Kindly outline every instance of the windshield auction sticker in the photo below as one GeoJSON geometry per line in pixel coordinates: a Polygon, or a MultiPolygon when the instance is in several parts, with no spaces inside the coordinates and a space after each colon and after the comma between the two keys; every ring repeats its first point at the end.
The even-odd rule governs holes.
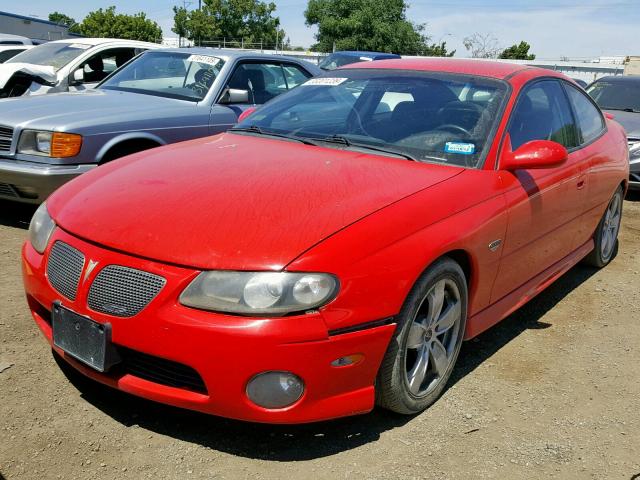
{"type": "Polygon", "coordinates": [[[447,153],[454,153],[459,154],[470,155],[475,153],[475,146],[473,143],[451,142],[446,142],[444,151],[447,153]]]}
{"type": "Polygon", "coordinates": [[[90,48],[91,46],[87,44],[77,43],[73,43],[69,45],[69,48],[73,48],[85,50],[90,48]]]}
{"type": "Polygon", "coordinates": [[[216,57],[213,57],[205,55],[199,55],[191,54],[187,59],[188,62],[192,62],[206,64],[213,66],[214,66],[220,62],[220,59],[216,57]]]}
{"type": "Polygon", "coordinates": [[[310,86],[320,86],[318,85],[327,86],[336,86],[341,84],[347,80],[346,78],[323,77],[319,78],[315,78],[311,79],[301,85],[310,86]]]}

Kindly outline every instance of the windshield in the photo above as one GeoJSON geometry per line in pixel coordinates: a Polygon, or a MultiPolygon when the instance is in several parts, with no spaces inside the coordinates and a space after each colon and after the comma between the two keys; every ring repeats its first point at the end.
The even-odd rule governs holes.
{"type": "Polygon", "coordinates": [[[507,90],[503,82],[486,78],[430,72],[412,72],[362,69],[334,72],[335,76],[314,78],[267,104],[237,127],[250,133],[285,135],[292,139],[303,139],[339,148],[371,150],[421,161],[445,163],[477,168],[483,160],[507,90]]]}
{"type": "Polygon", "coordinates": [[[92,46],[80,43],[46,43],[27,50],[10,59],[5,63],[25,63],[44,66],[52,66],[56,72],[92,46]]]}
{"type": "Polygon", "coordinates": [[[98,88],[126,91],[198,102],[205,97],[225,62],[219,58],[207,55],[197,55],[179,52],[146,52],[105,80],[98,88]]]}
{"type": "Polygon", "coordinates": [[[636,112],[640,112],[640,81],[636,82],[624,82],[610,83],[603,81],[597,81],[590,86],[587,91],[601,109],[616,110],[628,110],[636,112]]]}
{"type": "Polygon", "coordinates": [[[364,56],[362,57],[357,57],[357,56],[334,53],[324,58],[319,64],[319,68],[329,71],[345,65],[367,61],[372,61],[372,59],[364,56]]]}

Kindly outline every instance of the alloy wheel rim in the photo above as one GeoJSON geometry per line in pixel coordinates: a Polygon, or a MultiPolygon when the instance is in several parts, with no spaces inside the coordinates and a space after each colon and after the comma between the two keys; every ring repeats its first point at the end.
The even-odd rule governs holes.
{"type": "Polygon", "coordinates": [[[412,395],[416,397],[423,397],[434,391],[446,375],[452,362],[457,346],[462,313],[461,299],[459,290],[455,282],[449,279],[442,279],[435,283],[422,301],[412,321],[405,348],[405,380],[412,395]]]}
{"type": "Polygon", "coordinates": [[[619,229],[621,218],[621,209],[622,203],[619,195],[617,193],[610,203],[605,213],[605,218],[601,234],[601,255],[604,260],[608,260],[612,254],[614,249],[619,229]]]}

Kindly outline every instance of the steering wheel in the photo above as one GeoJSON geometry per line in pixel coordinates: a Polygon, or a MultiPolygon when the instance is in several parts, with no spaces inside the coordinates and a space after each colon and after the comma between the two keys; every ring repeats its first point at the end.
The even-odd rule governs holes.
{"type": "Polygon", "coordinates": [[[473,135],[466,129],[458,125],[452,124],[444,124],[435,128],[434,131],[444,131],[456,133],[461,133],[467,137],[471,137],[473,135]]]}

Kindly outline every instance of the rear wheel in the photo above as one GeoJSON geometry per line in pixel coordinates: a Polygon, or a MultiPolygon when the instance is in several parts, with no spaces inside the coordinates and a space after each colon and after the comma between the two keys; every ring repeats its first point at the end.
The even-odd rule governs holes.
{"type": "Polygon", "coordinates": [[[407,414],[418,413],[433,404],[443,391],[450,376],[459,353],[465,330],[467,306],[467,286],[463,271],[455,261],[445,257],[432,265],[418,281],[407,298],[398,318],[398,327],[395,335],[391,341],[379,371],[376,386],[376,398],[378,405],[398,413],[407,414]]]}
{"type": "Polygon", "coordinates": [[[618,247],[618,235],[622,216],[623,194],[622,187],[618,187],[597,227],[594,237],[595,248],[585,259],[585,263],[593,266],[599,268],[606,266],[616,255],[618,247]]]}

